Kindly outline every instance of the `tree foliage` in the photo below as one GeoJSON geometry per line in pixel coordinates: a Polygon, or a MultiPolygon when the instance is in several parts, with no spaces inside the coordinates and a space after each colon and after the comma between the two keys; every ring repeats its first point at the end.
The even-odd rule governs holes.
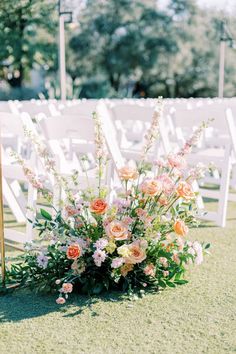
{"type": "Polygon", "coordinates": [[[55,40],[56,25],[54,20],[55,16],[55,1],[49,0],[1,0],[0,5],[0,76],[8,82],[11,87],[21,87],[26,80],[30,69],[35,68],[41,68],[47,71],[54,70],[57,66],[57,50],[55,40]]]}

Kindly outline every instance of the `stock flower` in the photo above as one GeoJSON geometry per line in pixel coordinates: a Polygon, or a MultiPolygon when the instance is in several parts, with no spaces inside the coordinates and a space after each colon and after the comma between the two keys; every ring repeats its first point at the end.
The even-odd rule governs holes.
{"type": "Polygon", "coordinates": [[[134,180],[138,177],[138,173],[136,169],[128,166],[125,166],[123,167],[118,170],[118,174],[121,180],[127,181],[130,180],[134,180]]]}
{"type": "Polygon", "coordinates": [[[90,204],[90,211],[95,214],[97,215],[101,215],[105,213],[107,213],[106,212],[108,208],[108,203],[103,199],[98,198],[98,199],[93,200],[90,204]]]}
{"type": "Polygon", "coordinates": [[[106,226],[106,232],[109,238],[117,240],[124,240],[128,238],[129,236],[128,228],[127,225],[120,221],[115,220],[106,226]]]}
{"type": "Polygon", "coordinates": [[[148,276],[154,277],[155,275],[155,266],[151,263],[147,265],[144,269],[144,274],[148,276]]]}
{"type": "Polygon", "coordinates": [[[183,220],[176,220],[173,227],[176,234],[177,234],[181,236],[186,236],[189,230],[188,226],[187,226],[183,220]]]}
{"type": "Polygon", "coordinates": [[[108,240],[104,238],[101,238],[97,240],[94,244],[94,246],[95,248],[103,250],[108,244],[108,240]]]}
{"type": "Polygon", "coordinates": [[[203,261],[203,253],[201,244],[197,241],[195,241],[194,243],[193,241],[193,246],[192,246],[194,250],[195,251],[197,256],[195,260],[195,264],[200,265],[203,261]]]}
{"type": "Polygon", "coordinates": [[[59,304],[63,304],[67,301],[62,297],[58,297],[56,300],[56,303],[59,304]]]}
{"type": "Polygon", "coordinates": [[[66,294],[67,293],[71,293],[73,290],[73,285],[70,283],[63,283],[61,291],[66,294]]]}
{"type": "Polygon", "coordinates": [[[115,269],[121,267],[123,265],[124,261],[124,259],[119,257],[115,258],[112,260],[111,267],[115,269]]]}
{"type": "Polygon", "coordinates": [[[96,265],[96,266],[101,267],[101,265],[105,260],[107,256],[105,252],[105,251],[98,249],[94,252],[93,256],[94,262],[96,265]]]}
{"type": "Polygon", "coordinates": [[[181,197],[187,201],[189,201],[195,197],[195,195],[191,185],[185,181],[181,181],[178,186],[176,190],[178,196],[181,197]]]}
{"type": "Polygon", "coordinates": [[[125,258],[125,262],[128,263],[133,264],[140,263],[144,260],[146,259],[146,255],[145,248],[147,247],[142,247],[142,246],[139,240],[138,240],[136,241],[135,241],[129,245],[128,246],[130,252],[129,256],[125,258]]]}
{"type": "Polygon", "coordinates": [[[171,168],[176,168],[181,170],[185,168],[186,168],[186,162],[185,158],[177,154],[170,154],[168,157],[168,162],[171,168]]]}
{"type": "Polygon", "coordinates": [[[72,244],[70,245],[69,245],[66,252],[68,260],[69,259],[75,260],[81,256],[82,252],[82,250],[79,244],[72,244]]]}
{"type": "Polygon", "coordinates": [[[126,264],[122,265],[122,266],[120,270],[122,276],[125,277],[127,276],[125,275],[129,274],[127,273],[133,270],[134,265],[132,264],[126,264]]]}
{"type": "Polygon", "coordinates": [[[78,214],[79,212],[79,210],[72,206],[68,205],[64,207],[65,211],[65,217],[67,218],[78,214]]]}
{"type": "Polygon", "coordinates": [[[148,196],[150,196],[152,197],[157,195],[161,193],[162,191],[162,183],[159,181],[155,179],[147,179],[141,184],[140,188],[142,193],[148,196]]]}

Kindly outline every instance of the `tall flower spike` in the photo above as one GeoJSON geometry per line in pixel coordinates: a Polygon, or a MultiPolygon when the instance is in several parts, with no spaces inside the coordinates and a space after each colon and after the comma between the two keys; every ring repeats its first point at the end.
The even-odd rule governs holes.
{"type": "Polygon", "coordinates": [[[105,138],[103,134],[101,122],[99,118],[99,116],[95,111],[93,114],[94,125],[95,137],[95,154],[97,166],[98,187],[99,193],[99,197],[101,193],[101,181],[103,174],[103,168],[104,168],[107,161],[107,156],[108,156],[105,142],[105,138]]]}
{"type": "Polygon", "coordinates": [[[94,125],[95,133],[95,142],[96,152],[95,150],[96,159],[97,161],[101,161],[104,163],[106,162],[107,158],[107,151],[105,142],[105,138],[103,134],[101,122],[98,114],[96,113],[98,112],[93,112],[94,125]]]}
{"type": "Polygon", "coordinates": [[[196,145],[200,139],[203,131],[207,128],[214,119],[209,119],[205,122],[202,122],[200,125],[191,136],[185,143],[178,153],[178,155],[183,156],[184,156],[190,153],[194,145],[196,145]]]}
{"type": "Polygon", "coordinates": [[[55,179],[56,183],[64,189],[68,197],[71,198],[71,194],[69,189],[68,182],[65,177],[64,177],[57,171],[56,166],[56,162],[54,158],[50,155],[46,146],[41,139],[37,136],[31,131],[29,130],[24,126],[24,132],[25,136],[29,138],[34,145],[36,151],[38,155],[43,161],[46,172],[51,173],[55,179]]]}
{"type": "Polygon", "coordinates": [[[159,125],[160,119],[162,119],[163,112],[163,108],[164,106],[162,98],[160,96],[157,101],[154,111],[150,128],[147,131],[144,137],[144,145],[142,151],[141,160],[144,161],[146,160],[148,151],[151,149],[154,143],[158,136],[159,132],[159,125]]]}

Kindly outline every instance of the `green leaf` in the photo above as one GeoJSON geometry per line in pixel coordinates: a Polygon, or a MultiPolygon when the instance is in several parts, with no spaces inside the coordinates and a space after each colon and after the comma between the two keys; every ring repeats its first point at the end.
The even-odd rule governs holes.
{"type": "Polygon", "coordinates": [[[205,250],[209,248],[210,248],[211,244],[209,243],[205,246],[205,250]]]}
{"type": "Polygon", "coordinates": [[[175,288],[176,286],[174,283],[166,280],[166,285],[170,287],[175,288]]]}
{"type": "Polygon", "coordinates": [[[40,209],[40,212],[42,216],[46,219],[51,221],[52,220],[52,216],[45,210],[44,209],[40,209]]]}
{"type": "Polygon", "coordinates": [[[187,284],[188,282],[189,281],[182,279],[178,279],[180,280],[175,280],[174,283],[180,285],[187,284]]]}
{"type": "Polygon", "coordinates": [[[165,281],[161,280],[159,280],[158,283],[160,287],[165,288],[166,288],[166,284],[165,281]]]}
{"type": "Polygon", "coordinates": [[[98,283],[93,287],[92,291],[94,295],[95,293],[97,295],[101,293],[103,289],[103,284],[102,283],[98,283]]]}

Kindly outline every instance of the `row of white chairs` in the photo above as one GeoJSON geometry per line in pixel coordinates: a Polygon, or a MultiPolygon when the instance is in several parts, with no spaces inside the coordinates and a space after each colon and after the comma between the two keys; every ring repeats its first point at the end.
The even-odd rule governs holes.
{"type": "MultiPolygon", "coordinates": [[[[66,102],[38,101],[26,102],[9,102],[4,108],[0,102],[0,109],[4,110],[0,115],[2,131],[2,148],[4,171],[4,200],[9,206],[18,222],[26,221],[25,212],[26,205],[29,207],[27,217],[32,213],[37,197],[34,190],[29,187],[27,201],[25,198],[20,181],[26,184],[26,180],[18,166],[12,163],[8,155],[9,147],[13,148],[23,155],[28,160],[28,164],[39,173],[45,174],[42,161],[36,160],[34,149],[23,133],[23,124],[44,140],[45,145],[56,159],[58,168],[62,174],[67,175],[75,168],[79,173],[81,187],[85,186],[84,167],[81,163],[80,157],[85,154],[89,157],[89,166],[93,168],[94,144],[94,132],[91,112],[97,110],[103,121],[103,131],[106,139],[106,143],[110,156],[111,163],[107,173],[107,181],[111,189],[118,180],[113,171],[124,164],[124,160],[137,160],[140,155],[140,150],[145,132],[149,126],[155,105],[155,100],[147,100],[77,100],[66,102]],[[11,107],[7,113],[7,107],[11,107]]],[[[207,129],[200,145],[189,157],[190,163],[195,164],[199,162],[214,163],[216,170],[213,175],[202,181],[200,192],[202,196],[219,200],[217,212],[208,212],[203,218],[214,221],[221,226],[225,226],[230,183],[235,186],[235,176],[234,171],[236,151],[236,132],[234,114],[235,99],[223,100],[214,99],[212,103],[203,99],[197,105],[185,100],[181,100],[175,103],[165,99],[165,109],[160,131],[161,138],[157,143],[149,157],[151,160],[168,153],[183,143],[194,127],[199,125],[200,121],[215,118],[211,124],[211,128],[207,129]],[[206,183],[218,184],[220,189],[216,190],[207,187],[206,183]]],[[[26,235],[6,229],[6,237],[14,241],[29,241],[33,238],[32,227],[28,222],[26,235]]],[[[91,185],[95,182],[93,169],[89,168],[88,174],[91,185]]],[[[54,185],[52,176],[50,186],[54,185]]]]}

